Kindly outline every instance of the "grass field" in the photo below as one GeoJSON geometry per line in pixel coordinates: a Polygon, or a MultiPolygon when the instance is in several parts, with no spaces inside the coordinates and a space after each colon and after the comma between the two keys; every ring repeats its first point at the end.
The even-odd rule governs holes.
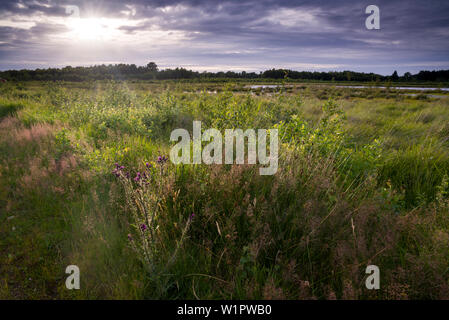
{"type": "Polygon", "coordinates": [[[297,83],[275,88],[252,89],[242,82],[214,83],[191,83],[167,81],[135,82],[38,83],[3,83],[0,87],[0,298],[9,299],[378,299],[449,299],[449,94],[443,92],[431,94],[375,88],[337,88],[331,84],[297,83]],[[157,159],[170,153],[170,131],[176,128],[192,129],[193,120],[201,120],[205,128],[277,128],[280,134],[279,169],[274,176],[260,176],[257,165],[177,165],[157,159]],[[382,285],[378,291],[365,289],[365,267],[371,263],[380,267],[382,285]],[[65,268],[72,264],[77,265],[81,273],[81,290],[67,290],[65,268]]]}

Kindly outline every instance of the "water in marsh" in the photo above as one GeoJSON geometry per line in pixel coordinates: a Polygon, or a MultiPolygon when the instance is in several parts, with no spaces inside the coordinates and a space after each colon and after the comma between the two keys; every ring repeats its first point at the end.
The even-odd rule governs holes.
{"type": "Polygon", "coordinates": [[[272,89],[280,87],[285,87],[281,85],[250,85],[245,87],[248,87],[246,88],[257,89],[265,89],[267,88],[272,89]]]}
{"type": "MultiPolygon", "coordinates": [[[[390,89],[403,90],[429,91],[437,91],[435,90],[448,91],[449,93],[449,88],[424,87],[390,87],[390,89]]],[[[383,86],[373,86],[353,85],[355,86],[347,85],[338,85],[337,88],[352,88],[365,89],[372,88],[383,89],[387,89],[387,87],[383,86]]],[[[283,85],[248,85],[247,88],[254,89],[273,89],[281,87],[287,87],[283,85]]]]}
{"type": "MultiPolygon", "coordinates": [[[[449,91],[449,88],[444,88],[426,87],[390,87],[390,89],[404,90],[408,90],[427,91],[427,90],[432,91],[438,90],[445,91],[449,91]]],[[[382,86],[349,86],[344,85],[340,86],[336,86],[336,87],[341,88],[362,88],[360,89],[367,88],[374,88],[385,89],[388,87],[382,86]]]]}

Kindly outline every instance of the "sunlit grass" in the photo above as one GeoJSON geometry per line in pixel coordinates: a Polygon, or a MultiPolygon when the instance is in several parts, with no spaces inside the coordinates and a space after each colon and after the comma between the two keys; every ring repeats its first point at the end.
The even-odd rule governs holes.
{"type": "Polygon", "coordinates": [[[362,299],[447,298],[449,284],[447,271],[449,230],[447,177],[449,173],[449,100],[415,98],[375,89],[355,90],[309,85],[289,89],[250,92],[240,83],[223,84],[153,83],[138,82],[122,83],[8,84],[0,88],[0,210],[6,214],[0,215],[0,298],[161,298],[178,299],[358,298],[362,299]],[[254,166],[175,166],[168,163],[167,176],[154,182],[163,184],[159,193],[147,193],[158,205],[157,238],[166,240],[150,243],[161,261],[170,261],[169,266],[154,265],[153,275],[129,242],[128,235],[136,230],[129,196],[142,191],[132,178],[160,155],[168,155],[170,131],[176,128],[191,130],[192,120],[201,120],[206,128],[279,128],[283,133],[279,171],[275,176],[259,176],[254,166]],[[364,269],[368,263],[379,265],[382,271],[382,289],[374,293],[363,289],[364,269]],[[73,292],[64,289],[65,266],[77,264],[82,272],[82,290],[73,292]],[[114,162],[123,165],[130,174],[131,184],[121,185],[113,174],[114,162]],[[184,225],[193,217],[183,239],[184,225]]]}

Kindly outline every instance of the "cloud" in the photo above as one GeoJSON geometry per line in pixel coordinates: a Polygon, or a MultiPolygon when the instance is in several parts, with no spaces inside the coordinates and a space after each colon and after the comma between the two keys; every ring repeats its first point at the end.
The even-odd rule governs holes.
{"type": "Polygon", "coordinates": [[[74,61],[80,64],[88,65],[106,61],[126,62],[144,64],[150,59],[167,66],[178,65],[194,66],[199,69],[221,67],[225,70],[250,68],[259,70],[276,66],[291,66],[298,69],[350,69],[369,72],[390,73],[396,68],[400,71],[415,71],[419,68],[449,68],[446,63],[449,51],[449,2],[432,0],[426,2],[415,0],[404,1],[394,0],[376,0],[381,12],[381,30],[366,30],[364,23],[366,18],[365,9],[372,2],[356,0],[333,1],[311,0],[298,1],[288,0],[228,0],[222,1],[200,0],[107,0],[99,1],[75,0],[23,0],[19,1],[5,0],[0,3],[0,68],[5,69],[19,66],[32,67],[36,65],[64,65],[74,61]],[[74,25],[65,9],[69,5],[78,5],[81,23],[89,19],[101,17],[107,24],[111,37],[105,37],[89,43],[82,39],[75,39],[70,30],[74,25]]]}

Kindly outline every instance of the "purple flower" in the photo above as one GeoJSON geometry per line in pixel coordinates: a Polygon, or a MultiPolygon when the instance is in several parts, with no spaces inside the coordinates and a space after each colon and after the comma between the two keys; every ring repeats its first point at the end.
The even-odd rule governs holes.
{"type": "Polygon", "coordinates": [[[120,165],[119,163],[115,163],[114,166],[115,164],[115,169],[111,172],[117,177],[119,177],[121,172],[121,169],[122,171],[125,167],[120,165]]]}
{"type": "Polygon", "coordinates": [[[138,182],[141,178],[141,173],[139,172],[137,172],[137,174],[135,178],[134,177],[134,181],[138,182]]]}
{"type": "Polygon", "coordinates": [[[146,165],[146,166],[148,169],[152,168],[152,165],[151,164],[147,162],[146,165]]]}
{"type": "Polygon", "coordinates": [[[140,224],[142,225],[140,227],[142,231],[145,231],[147,228],[148,227],[144,224],[140,224]]]}
{"type": "Polygon", "coordinates": [[[128,240],[130,241],[134,240],[133,239],[131,234],[128,234],[128,240]]]}
{"type": "Polygon", "coordinates": [[[168,159],[166,156],[158,156],[157,162],[160,164],[161,164],[165,163],[168,159]]]}
{"type": "Polygon", "coordinates": [[[194,220],[192,219],[196,216],[194,215],[196,214],[192,213],[189,218],[190,220],[194,220]]]}
{"type": "Polygon", "coordinates": [[[113,174],[117,177],[121,176],[120,175],[120,170],[119,169],[115,169],[112,171],[112,175],[113,174]]]}

